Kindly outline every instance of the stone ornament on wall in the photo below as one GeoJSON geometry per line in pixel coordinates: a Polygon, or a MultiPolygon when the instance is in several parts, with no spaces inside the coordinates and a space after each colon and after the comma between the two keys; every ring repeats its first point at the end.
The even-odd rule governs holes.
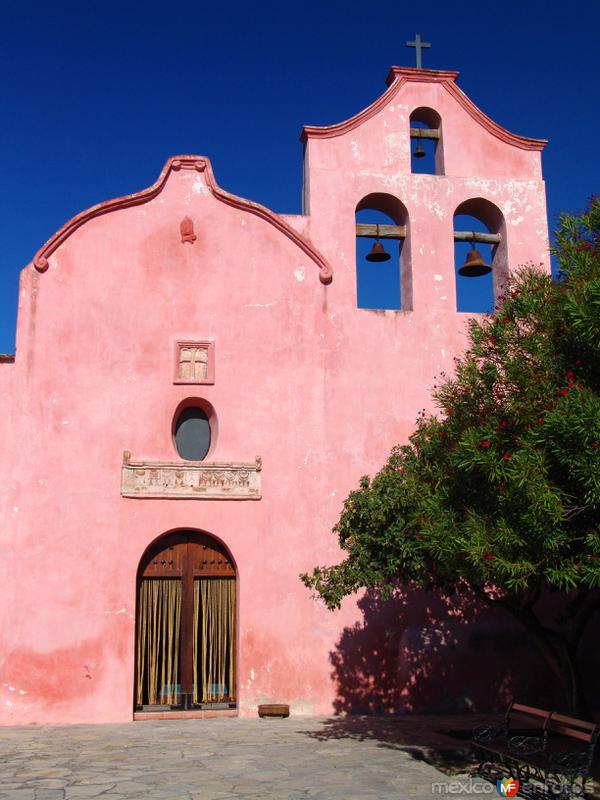
{"type": "Polygon", "coordinates": [[[197,238],[194,232],[194,225],[192,219],[187,216],[182,219],[180,224],[180,228],[181,240],[182,243],[194,243],[197,238]]]}
{"type": "Polygon", "coordinates": [[[214,342],[206,341],[177,341],[175,349],[175,367],[174,384],[214,384],[214,342]]]}
{"type": "Polygon", "coordinates": [[[233,462],[193,464],[189,462],[164,462],[143,460],[139,461],[132,461],[130,451],[125,451],[123,455],[121,493],[123,497],[207,499],[261,500],[261,478],[262,462],[260,456],[252,463],[237,463],[233,462]]]}

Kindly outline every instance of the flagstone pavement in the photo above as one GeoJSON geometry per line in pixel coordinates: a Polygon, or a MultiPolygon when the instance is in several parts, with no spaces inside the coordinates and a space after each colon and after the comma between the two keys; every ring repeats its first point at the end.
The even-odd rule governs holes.
{"type": "MultiPolygon", "coordinates": [[[[354,800],[413,798],[421,800],[458,793],[456,781],[469,782],[464,770],[469,760],[466,737],[473,721],[441,721],[434,717],[340,718],[311,718],[293,717],[283,720],[235,719],[148,721],[125,724],[79,725],[58,727],[36,726],[0,729],[0,800],[117,800],[133,798],[204,800],[354,800]],[[443,725],[463,729],[454,740],[447,736],[443,725]],[[435,768],[442,763],[462,776],[444,773],[435,768]]],[[[495,788],[477,779],[469,793],[497,797],[495,788]]]]}

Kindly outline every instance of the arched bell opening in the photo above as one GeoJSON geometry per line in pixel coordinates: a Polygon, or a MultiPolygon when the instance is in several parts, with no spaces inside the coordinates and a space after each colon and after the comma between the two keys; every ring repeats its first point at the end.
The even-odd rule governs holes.
{"type": "Polygon", "coordinates": [[[457,310],[463,312],[492,313],[506,281],[508,271],[505,222],[502,212],[491,202],[483,198],[472,198],[460,204],[456,209],[454,215],[454,240],[457,310]]]}
{"type": "Polygon", "coordinates": [[[442,123],[440,115],[433,109],[425,107],[419,107],[412,112],[410,116],[411,171],[415,174],[425,174],[444,175],[444,165],[442,135],[442,123]]]}
{"type": "Polygon", "coordinates": [[[395,310],[412,308],[412,281],[411,274],[408,213],[403,203],[396,197],[383,193],[373,193],[366,196],[357,204],[355,213],[356,235],[357,307],[366,309],[395,310]]]}
{"type": "Polygon", "coordinates": [[[162,536],[147,548],[138,566],[135,645],[134,707],[136,711],[161,711],[207,709],[230,709],[236,707],[236,570],[232,555],[223,544],[207,533],[190,530],[178,530],[162,536]]]}

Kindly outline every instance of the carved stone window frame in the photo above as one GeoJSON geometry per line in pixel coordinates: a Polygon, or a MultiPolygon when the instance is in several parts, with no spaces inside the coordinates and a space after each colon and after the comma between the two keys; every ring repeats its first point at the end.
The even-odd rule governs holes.
{"type": "Polygon", "coordinates": [[[174,352],[174,364],[173,383],[180,385],[211,385],[215,383],[215,343],[211,340],[184,340],[183,339],[175,341],[174,352]],[[184,348],[202,348],[207,350],[208,357],[207,368],[207,379],[197,380],[179,377],[180,357],[180,351],[184,348]]]}

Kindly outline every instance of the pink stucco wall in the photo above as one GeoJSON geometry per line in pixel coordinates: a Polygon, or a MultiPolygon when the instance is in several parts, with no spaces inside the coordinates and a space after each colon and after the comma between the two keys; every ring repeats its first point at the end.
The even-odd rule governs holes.
{"type": "Polygon", "coordinates": [[[362,618],[354,598],[332,615],[298,581],[298,573],[340,557],[331,529],[346,497],[361,475],[377,471],[394,443],[407,439],[419,408],[428,407],[434,375],[451,370],[454,356],[465,346],[465,315],[456,313],[452,219],[455,208],[469,197],[487,198],[504,213],[509,265],[541,261],[549,269],[545,199],[539,145],[504,132],[459,98],[449,74],[398,69],[381,104],[344,126],[306,130],[305,216],[286,216],[287,233],[249,204],[230,202],[214,193],[209,168],[199,172],[192,160],[179,170],[169,164],[160,187],[143,201],[92,215],[47,251],[48,269],[27,265],[20,278],[16,363],[0,365],[0,479],[2,555],[0,562],[0,722],[7,724],[131,720],[132,714],[136,568],[147,545],[175,528],[204,530],[222,540],[233,554],[239,573],[238,677],[240,714],[252,713],[260,701],[290,702],[294,713],[328,713],[338,697],[329,656],[342,634],[362,618]],[[175,461],[171,430],[174,411],[184,398],[197,396],[210,401],[218,416],[218,436],[208,460],[240,462],[263,458],[261,501],[126,499],[119,494],[123,450],[135,458],[175,461]],[[409,210],[413,311],[369,311],[356,308],[355,209],[362,196],[379,191],[398,197],[409,210]],[[409,117],[417,106],[430,106],[442,116],[445,176],[410,175],[409,117]],[[215,385],[194,387],[173,384],[173,352],[176,339],[215,340],[215,385]],[[297,230],[334,270],[331,284],[320,283],[318,259],[288,234],[297,230]],[[182,244],[178,228],[184,215],[193,219],[197,241],[182,244]]]}

